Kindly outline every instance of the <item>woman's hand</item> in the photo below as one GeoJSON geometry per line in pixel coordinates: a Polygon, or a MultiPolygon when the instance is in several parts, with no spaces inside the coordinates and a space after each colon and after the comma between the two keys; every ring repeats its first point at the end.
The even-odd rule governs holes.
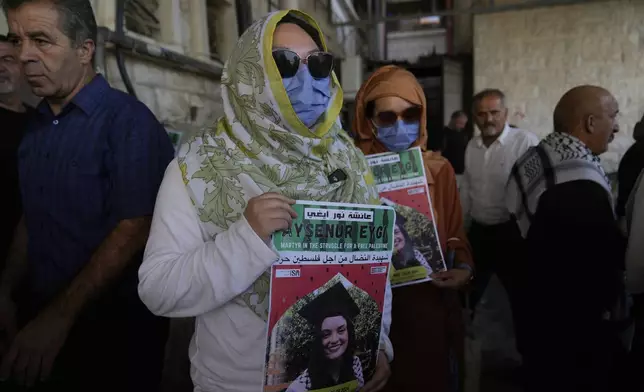
{"type": "Polygon", "coordinates": [[[276,193],[266,193],[250,199],[244,213],[246,219],[251,227],[257,234],[261,238],[267,243],[273,233],[280,230],[285,230],[291,227],[292,220],[298,216],[291,206],[296,202],[296,201],[276,193]]]}
{"type": "Polygon", "coordinates": [[[371,380],[364,385],[360,392],[378,392],[384,388],[391,374],[389,362],[383,350],[379,351],[376,369],[373,376],[371,380]]]}
{"type": "Polygon", "coordinates": [[[442,271],[434,273],[431,276],[433,284],[441,288],[450,288],[457,289],[462,287],[466,285],[471,280],[472,276],[472,272],[467,269],[454,268],[446,271],[442,271]]]}

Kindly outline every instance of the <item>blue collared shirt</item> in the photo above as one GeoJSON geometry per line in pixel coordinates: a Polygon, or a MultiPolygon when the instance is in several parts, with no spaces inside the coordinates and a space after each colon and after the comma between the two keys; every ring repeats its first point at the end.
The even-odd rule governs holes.
{"type": "Polygon", "coordinates": [[[89,261],[92,255],[121,220],[152,215],[156,197],[165,169],[174,156],[173,148],[164,128],[145,105],[131,96],[112,88],[100,74],[91,80],[58,115],[54,115],[46,101],[42,101],[29,120],[26,133],[19,150],[19,165],[20,183],[28,232],[28,283],[33,294],[47,300],[67,285],[89,261]]]}

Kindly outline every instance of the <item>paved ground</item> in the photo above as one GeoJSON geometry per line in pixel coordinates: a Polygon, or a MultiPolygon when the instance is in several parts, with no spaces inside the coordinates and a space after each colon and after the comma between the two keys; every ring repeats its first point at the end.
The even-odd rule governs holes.
{"type": "Polygon", "coordinates": [[[516,381],[516,370],[520,363],[520,357],[516,350],[512,325],[510,308],[505,291],[497,278],[493,277],[483,298],[476,312],[476,316],[473,326],[475,335],[480,339],[482,348],[481,359],[482,372],[480,382],[480,392],[522,392],[516,381]]]}

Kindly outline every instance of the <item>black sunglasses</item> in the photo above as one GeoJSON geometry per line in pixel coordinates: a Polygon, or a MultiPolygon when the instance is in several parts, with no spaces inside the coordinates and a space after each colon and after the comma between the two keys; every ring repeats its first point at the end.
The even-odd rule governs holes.
{"type": "Polygon", "coordinates": [[[400,119],[407,123],[411,123],[419,121],[422,115],[422,111],[421,107],[417,106],[413,106],[406,109],[401,112],[390,111],[386,111],[380,112],[375,115],[373,119],[374,123],[378,126],[392,126],[400,119]]]}
{"type": "Polygon", "coordinates": [[[309,71],[312,77],[316,79],[322,79],[328,77],[332,72],[334,65],[334,58],[332,54],[320,51],[311,53],[302,59],[297,53],[287,49],[277,49],[272,52],[274,60],[282,78],[292,78],[297,72],[301,62],[307,65],[309,71]]]}

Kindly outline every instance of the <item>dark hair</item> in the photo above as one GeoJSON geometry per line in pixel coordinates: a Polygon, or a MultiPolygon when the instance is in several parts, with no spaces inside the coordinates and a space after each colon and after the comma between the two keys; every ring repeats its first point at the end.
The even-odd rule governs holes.
{"type": "Polygon", "coordinates": [[[644,140],[644,118],[642,118],[639,122],[635,124],[633,134],[633,138],[637,141],[644,140]]]}
{"type": "Polygon", "coordinates": [[[356,346],[356,341],[355,328],[352,320],[344,315],[338,313],[329,315],[325,318],[339,316],[344,318],[347,324],[348,340],[347,347],[341,358],[338,359],[342,362],[340,369],[340,376],[337,383],[330,377],[329,372],[328,360],[325,355],[322,341],[321,324],[315,326],[315,338],[312,344],[311,353],[308,370],[311,382],[311,390],[316,390],[331,387],[335,385],[345,383],[355,379],[353,368],[353,363],[356,346]]]}
{"type": "Polygon", "coordinates": [[[59,26],[61,30],[72,42],[72,44],[78,46],[88,39],[96,42],[97,30],[97,24],[91,4],[89,0],[0,0],[2,3],[2,7],[5,13],[9,10],[14,10],[27,3],[39,1],[45,1],[51,3],[57,10],[61,20],[59,26]]]}
{"type": "Polygon", "coordinates": [[[458,118],[463,116],[467,116],[467,114],[462,110],[456,110],[458,111],[454,111],[451,116],[451,119],[454,120],[458,118]]]}
{"type": "Polygon", "coordinates": [[[0,34],[0,42],[9,42],[8,37],[6,35],[0,34]]]}
{"type": "Polygon", "coordinates": [[[475,106],[481,101],[485,98],[490,97],[496,97],[500,99],[504,107],[505,105],[505,95],[501,90],[497,89],[485,89],[478,93],[473,97],[473,106],[475,106]]]}
{"type": "Polygon", "coordinates": [[[406,219],[400,214],[396,214],[395,226],[400,230],[405,240],[404,246],[402,250],[395,253],[392,257],[392,264],[396,270],[422,265],[416,258],[412,240],[405,228],[406,219]]]}
{"type": "Polygon", "coordinates": [[[307,22],[296,15],[292,13],[287,13],[277,24],[277,25],[289,23],[291,24],[295,24],[301,28],[311,37],[318,47],[319,50],[324,50],[321,37],[319,32],[312,26],[307,22]]]}

